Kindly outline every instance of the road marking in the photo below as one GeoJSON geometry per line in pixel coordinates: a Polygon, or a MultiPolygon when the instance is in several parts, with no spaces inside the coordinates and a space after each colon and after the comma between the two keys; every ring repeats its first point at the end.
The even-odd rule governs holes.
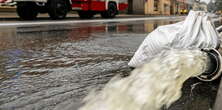
{"type": "Polygon", "coordinates": [[[1,22],[0,27],[4,27],[21,26],[26,26],[43,25],[55,25],[68,24],[85,23],[94,23],[101,22],[99,23],[115,22],[121,22],[136,21],[151,20],[155,20],[172,19],[183,19],[186,17],[182,16],[178,16],[176,17],[151,17],[135,18],[124,18],[108,19],[102,19],[94,20],[96,19],[92,20],[69,20],[61,21],[57,20],[47,21],[27,21],[12,23],[2,23],[1,22]]]}

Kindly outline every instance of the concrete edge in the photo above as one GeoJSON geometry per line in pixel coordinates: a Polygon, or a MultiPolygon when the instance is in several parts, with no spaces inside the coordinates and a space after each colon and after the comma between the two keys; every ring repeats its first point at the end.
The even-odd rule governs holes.
{"type": "Polygon", "coordinates": [[[64,24],[62,25],[67,24],[71,24],[88,23],[99,23],[97,22],[101,23],[114,22],[120,22],[137,21],[151,20],[155,20],[172,19],[183,19],[186,17],[182,16],[177,17],[179,16],[174,17],[170,16],[172,17],[142,17],[132,18],[126,17],[128,18],[123,18],[107,19],[100,19],[84,20],[66,20],[62,21],[58,20],[46,21],[33,21],[35,22],[31,21],[18,22],[6,23],[2,23],[1,22],[0,27],[4,27],[19,26],[31,26],[48,25],[55,25],[64,24]]]}

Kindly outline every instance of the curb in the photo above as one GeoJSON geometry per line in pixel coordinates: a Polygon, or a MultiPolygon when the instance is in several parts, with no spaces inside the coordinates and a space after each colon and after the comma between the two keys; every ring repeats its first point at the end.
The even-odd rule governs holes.
{"type": "Polygon", "coordinates": [[[7,12],[5,13],[10,12],[16,12],[16,7],[14,6],[9,7],[11,6],[0,6],[0,12],[2,13],[7,12]]]}
{"type": "Polygon", "coordinates": [[[47,21],[47,20],[32,22],[34,21],[18,22],[10,22],[0,23],[0,27],[4,27],[21,26],[31,26],[48,25],[58,25],[63,24],[61,25],[71,24],[88,23],[100,23],[117,22],[125,22],[136,21],[153,20],[157,20],[170,19],[174,19],[178,18],[179,19],[183,19],[184,17],[180,16],[182,17],[149,17],[133,18],[123,18],[107,19],[94,19],[84,20],[80,19],[72,20],[74,19],[64,20],[55,20],[47,21]]]}

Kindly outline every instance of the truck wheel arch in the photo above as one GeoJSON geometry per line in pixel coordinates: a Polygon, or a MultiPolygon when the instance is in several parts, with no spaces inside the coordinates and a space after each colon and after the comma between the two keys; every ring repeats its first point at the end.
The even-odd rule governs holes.
{"type": "Polygon", "coordinates": [[[118,13],[117,5],[114,1],[114,4],[113,2],[109,2],[108,7],[108,9],[102,12],[101,13],[101,17],[104,18],[114,18],[118,13]]]}
{"type": "Polygon", "coordinates": [[[118,3],[119,5],[118,0],[106,0],[106,10],[108,10],[108,6],[110,3],[114,3],[116,5],[117,9],[118,10],[119,10],[119,6],[118,3]]]}
{"type": "MultiPolygon", "coordinates": [[[[68,6],[69,12],[72,8],[72,0],[65,0],[65,2],[68,4],[69,8],[68,6]]],[[[55,1],[53,0],[47,0],[47,4],[48,3],[52,1],[55,1]]]]}

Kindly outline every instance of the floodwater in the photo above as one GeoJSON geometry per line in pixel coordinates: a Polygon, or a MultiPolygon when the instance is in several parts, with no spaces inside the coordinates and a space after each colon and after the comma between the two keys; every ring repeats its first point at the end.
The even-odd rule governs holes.
{"type": "MultiPolygon", "coordinates": [[[[91,90],[96,88],[99,89],[105,85],[112,77],[118,74],[124,77],[124,76],[128,75],[131,70],[127,65],[130,59],[148,33],[160,25],[171,24],[180,20],[156,20],[154,21],[116,22],[102,23],[87,23],[63,25],[47,25],[23,27],[0,27],[0,54],[0,109],[5,110],[28,110],[32,109],[39,110],[76,110],[81,105],[81,101],[91,90]]],[[[218,83],[213,82],[207,83],[201,82],[196,79],[190,79],[184,85],[182,98],[170,107],[169,110],[207,110],[213,106],[217,90],[218,83]]]]}

